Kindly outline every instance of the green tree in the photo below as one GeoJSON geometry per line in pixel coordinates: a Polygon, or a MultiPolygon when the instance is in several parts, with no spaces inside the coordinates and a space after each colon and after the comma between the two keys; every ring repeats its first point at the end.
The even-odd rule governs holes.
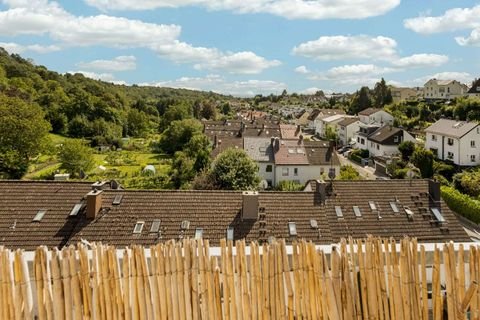
{"type": "Polygon", "coordinates": [[[195,134],[190,140],[183,148],[184,152],[191,158],[194,159],[194,167],[195,171],[199,172],[207,168],[210,164],[210,159],[211,145],[210,141],[206,135],[202,134],[195,134]]]}
{"type": "Polygon", "coordinates": [[[411,141],[404,141],[400,143],[398,147],[399,150],[402,155],[402,160],[407,161],[409,161],[411,157],[415,150],[415,143],[411,141]]]}
{"type": "Polygon", "coordinates": [[[455,188],[461,192],[469,195],[473,197],[480,197],[480,170],[476,169],[471,171],[465,171],[458,173],[453,176],[453,181],[455,188]]]}
{"type": "Polygon", "coordinates": [[[338,139],[337,133],[336,132],[332,126],[327,125],[325,129],[325,138],[328,140],[337,141],[338,139]]]}
{"type": "Polygon", "coordinates": [[[77,115],[69,122],[68,127],[68,135],[71,137],[78,138],[87,137],[91,137],[93,133],[91,122],[83,115],[77,115]]]}
{"type": "Polygon", "coordinates": [[[390,88],[386,85],[384,78],[382,78],[381,81],[376,83],[373,91],[375,106],[381,108],[387,104],[391,103],[393,101],[390,88]]]}
{"type": "Polygon", "coordinates": [[[434,154],[429,150],[419,147],[417,147],[413,153],[410,159],[413,165],[420,170],[421,178],[432,178],[434,174],[434,170],[433,166],[434,162],[434,154]]]}
{"type": "Polygon", "coordinates": [[[360,174],[359,173],[353,166],[349,165],[348,165],[341,166],[339,179],[342,180],[361,180],[360,174]]]}
{"type": "Polygon", "coordinates": [[[185,153],[181,151],[177,151],[174,156],[172,163],[171,174],[171,179],[174,187],[178,189],[187,187],[191,181],[195,178],[196,172],[195,167],[194,169],[195,164],[195,160],[190,158],[185,153]]]}
{"type": "Polygon", "coordinates": [[[358,91],[356,92],[350,104],[349,112],[352,114],[356,114],[359,112],[372,106],[372,102],[370,96],[370,89],[367,87],[363,87],[358,91]]]}
{"type": "Polygon", "coordinates": [[[51,128],[49,124],[44,118],[44,114],[41,108],[35,104],[28,104],[20,99],[0,95],[0,174],[6,178],[20,178],[27,170],[30,159],[38,155],[45,147],[48,133],[51,128]]]}
{"type": "Polygon", "coordinates": [[[260,181],[258,174],[258,166],[247,154],[244,150],[231,148],[219,154],[213,163],[210,173],[214,182],[215,188],[223,190],[252,190],[257,189],[260,181]]]}
{"type": "Polygon", "coordinates": [[[282,180],[284,181],[280,181],[275,188],[275,190],[280,191],[299,191],[303,190],[304,186],[305,185],[289,180],[282,180]]]}
{"type": "Polygon", "coordinates": [[[142,137],[146,135],[150,127],[149,123],[149,119],[147,115],[143,112],[136,109],[130,109],[127,115],[127,135],[135,137],[142,137]]]}
{"type": "Polygon", "coordinates": [[[66,141],[61,148],[58,155],[59,160],[61,164],[60,168],[65,170],[69,173],[74,177],[79,177],[83,171],[85,173],[93,168],[94,164],[92,149],[88,147],[85,141],[78,139],[72,139],[66,141]]]}
{"type": "Polygon", "coordinates": [[[204,101],[200,114],[202,118],[209,120],[215,120],[217,111],[216,112],[216,108],[214,104],[208,101],[206,101],[205,103],[204,101]]]}
{"type": "Polygon", "coordinates": [[[177,151],[182,151],[184,147],[192,138],[194,136],[202,133],[203,127],[202,123],[195,119],[187,119],[181,120],[173,121],[168,128],[164,131],[160,140],[159,144],[161,148],[164,152],[169,154],[173,154],[177,151]]]}
{"type": "Polygon", "coordinates": [[[222,106],[222,112],[224,115],[228,115],[231,111],[231,107],[229,102],[225,102],[222,106]]]}

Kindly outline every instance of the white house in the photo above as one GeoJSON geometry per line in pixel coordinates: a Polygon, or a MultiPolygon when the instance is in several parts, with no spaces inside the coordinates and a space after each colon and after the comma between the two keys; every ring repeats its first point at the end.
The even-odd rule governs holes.
{"type": "Polygon", "coordinates": [[[480,97],[480,79],[477,79],[473,84],[471,88],[470,88],[468,92],[468,96],[473,96],[480,97]]]}
{"type": "Polygon", "coordinates": [[[404,141],[410,141],[415,142],[415,138],[406,131],[400,128],[393,127],[392,125],[386,125],[380,128],[379,128],[369,135],[367,139],[367,148],[369,151],[371,157],[388,157],[399,153],[398,145],[404,141]]]}
{"type": "Polygon", "coordinates": [[[274,138],[245,137],[243,143],[244,149],[251,159],[253,159],[258,164],[259,168],[259,176],[268,183],[269,186],[275,186],[275,168],[273,146],[276,138],[274,138]]]}
{"type": "Polygon", "coordinates": [[[355,138],[360,128],[360,122],[358,117],[348,117],[350,118],[345,118],[336,124],[337,130],[337,134],[339,141],[340,145],[345,145],[350,144],[355,142],[355,138]]]}
{"type": "Polygon", "coordinates": [[[318,125],[318,122],[323,119],[332,116],[342,114],[340,115],[345,115],[345,111],[344,111],[340,109],[314,109],[310,114],[308,118],[309,122],[308,128],[311,129],[315,130],[318,125]]]}
{"type": "Polygon", "coordinates": [[[423,97],[423,87],[412,87],[414,88],[406,87],[391,87],[390,90],[391,90],[392,98],[394,103],[397,103],[405,101],[411,101],[416,100],[423,97]]]}
{"type": "Polygon", "coordinates": [[[367,108],[367,109],[360,111],[358,114],[360,122],[361,122],[365,124],[372,124],[377,123],[375,124],[383,125],[388,124],[393,125],[394,119],[394,117],[390,114],[384,110],[379,108],[367,108]]]}
{"type": "Polygon", "coordinates": [[[368,137],[374,132],[380,128],[380,125],[376,123],[371,124],[367,124],[360,122],[359,123],[359,129],[356,134],[354,138],[355,144],[355,148],[368,150],[368,137]]]}
{"type": "Polygon", "coordinates": [[[425,130],[426,136],[425,148],[431,150],[440,160],[449,160],[458,165],[463,166],[475,166],[480,164],[480,127],[478,123],[474,122],[459,121],[444,119],[440,119],[425,130]]]}
{"type": "Polygon", "coordinates": [[[459,97],[467,95],[468,88],[466,85],[455,80],[445,80],[431,79],[425,83],[424,88],[424,98],[427,100],[432,100],[437,99],[444,100],[448,100],[459,97]]]}
{"type": "Polygon", "coordinates": [[[337,124],[344,119],[352,117],[353,116],[349,116],[342,114],[338,114],[334,115],[318,119],[317,118],[315,129],[315,134],[323,138],[325,138],[327,127],[330,127],[335,133],[337,130],[337,124]]]}

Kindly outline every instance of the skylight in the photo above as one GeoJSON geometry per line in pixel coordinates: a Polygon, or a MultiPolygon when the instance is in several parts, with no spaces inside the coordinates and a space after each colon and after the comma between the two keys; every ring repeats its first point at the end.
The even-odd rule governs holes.
{"type": "Polygon", "coordinates": [[[356,217],[362,217],[362,214],[360,208],[357,206],[353,206],[353,210],[356,217]]]}
{"type": "Polygon", "coordinates": [[[369,205],[371,210],[377,210],[377,209],[376,205],[374,201],[369,201],[369,205]]]}
{"type": "Polygon", "coordinates": [[[195,239],[201,239],[203,235],[203,228],[196,228],[195,233],[195,239]]]}
{"type": "Polygon", "coordinates": [[[397,205],[396,202],[390,202],[390,205],[394,213],[399,213],[399,210],[397,205]]]}
{"type": "Polygon", "coordinates": [[[34,222],[40,222],[44,216],[47,210],[43,209],[41,210],[39,210],[33,219],[34,222]]]}
{"type": "Polygon", "coordinates": [[[233,241],[234,239],[234,228],[232,227],[228,227],[226,232],[226,236],[227,240],[229,240],[233,241]]]}
{"type": "Polygon", "coordinates": [[[136,234],[140,234],[142,232],[145,222],[143,221],[137,221],[137,222],[134,227],[133,233],[136,234]]]}
{"type": "Polygon", "coordinates": [[[77,216],[82,206],[82,203],[79,203],[75,205],[72,209],[69,215],[70,216],[77,216]]]}
{"type": "Polygon", "coordinates": [[[119,205],[121,202],[123,198],[123,195],[121,194],[117,194],[114,199],[112,203],[114,205],[119,205]]]}
{"type": "Polygon", "coordinates": [[[335,206],[335,211],[338,218],[343,218],[343,214],[342,209],[340,206],[335,206]]]}
{"type": "Polygon", "coordinates": [[[318,229],[318,224],[317,220],[313,219],[311,219],[310,222],[311,227],[314,229],[318,229]]]}
{"type": "Polygon", "coordinates": [[[289,232],[290,236],[295,236],[297,235],[297,231],[295,222],[289,222],[288,224],[289,232]]]}
{"type": "Polygon", "coordinates": [[[183,220],[181,224],[181,229],[184,230],[185,230],[189,229],[190,222],[187,220],[183,220]]]}
{"type": "Polygon", "coordinates": [[[155,219],[154,221],[153,219],[152,225],[150,231],[150,233],[155,233],[159,232],[160,226],[161,221],[159,219],[155,219]]]}
{"type": "Polygon", "coordinates": [[[291,154],[295,154],[295,149],[288,149],[288,153],[291,154]]]}
{"type": "Polygon", "coordinates": [[[431,210],[433,214],[438,222],[445,222],[445,219],[438,208],[434,207],[436,208],[431,208],[431,210]]]}

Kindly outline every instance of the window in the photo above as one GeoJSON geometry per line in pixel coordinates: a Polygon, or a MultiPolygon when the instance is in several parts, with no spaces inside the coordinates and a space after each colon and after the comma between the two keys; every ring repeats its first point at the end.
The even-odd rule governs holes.
{"type": "Polygon", "coordinates": [[[266,168],[266,170],[264,171],[268,172],[272,172],[273,168],[272,165],[267,165],[266,168]]]}
{"type": "Polygon", "coordinates": [[[398,136],[394,136],[394,143],[398,143],[399,139],[399,137],[398,136]]]}
{"type": "Polygon", "coordinates": [[[234,239],[234,228],[232,227],[228,227],[226,233],[227,240],[229,240],[233,241],[234,239]]]}
{"type": "Polygon", "coordinates": [[[295,236],[297,235],[297,231],[295,222],[289,222],[288,225],[289,232],[290,236],[295,236]]]}
{"type": "Polygon", "coordinates": [[[160,228],[160,220],[158,219],[154,219],[156,220],[153,220],[150,231],[150,233],[155,233],[159,232],[160,228]]]}
{"type": "Polygon", "coordinates": [[[318,229],[318,224],[317,220],[313,219],[310,220],[310,225],[312,229],[318,229]]]}
{"type": "Polygon", "coordinates": [[[33,219],[34,222],[40,222],[44,216],[47,210],[39,210],[33,219]]]}
{"type": "Polygon", "coordinates": [[[70,216],[74,216],[78,215],[79,212],[82,206],[82,205],[83,204],[79,203],[75,205],[72,209],[69,215],[70,216]]]}
{"type": "Polygon", "coordinates": [[[365,139],[362,138],[361,140],[361,144],[365,144],[365,139]]]}
{"type": "MultiPolygon", "coordinates": [[[[360,143],[360,139],[361,138],[357,137],[357,142],[360,143]]],[[[477,129],[477,133],[479,133],[478,127],[477,129]]]]}
{"type": "Polygon", "coordinates": [[[448,145],[453,146],[454,142],[453,138],[448,138],[447,143],[448,145]]]}
{"type": "Polygon", "coordinates": [[[471,140],[471,147],[474,148],[476,147],[475,140],[471,140]]]}
{"type": "Polygon", "coordinates": [[[380,144],[377,144],[377,150],[380,150],[380,144]]]}
{"type": "Polygon", "coordinates": [[[140,234],[142,232],[145,222],[143,221],[139,221],[135,224],[133,232],[135,234],[140,234]]]}
{"type": "Polygon", "coordinates": [[[399,210],[396,202],[390,202],[390,205],[394,213],[399,213],[399,210]]]}
{"type": "Polygon", "coordinates": [[[288,176],[289,174],[289,168],[282,168],[282,176],[288,176]]]}
{"type": "Polygon", "coordinates": [[[335,168],[329,168],[329,171],[328,176],[330,179],[334,179],[336,177],[336,173],[335,168]]]}
{"type": "Polygon", "coordinates": [[[112,205],[119,205],[121,203],[123,196],[122,194],[117,194],[119,195],[116,195],[112,203],[112,205]]]}
{"type": "Polygon", "coordinates": [[[335,211],[338,219],[339,218],[343,218],[343,214],[342,209],[340,206],[335,206],[335,211]]]}
{"type": "Polygon", "coordinates": [[[373,142],[371,142],[371,147],[374,147],[375,146],[373,142]]]}
{"type": "Polygon", "coordinates": [[[471,155],[470,158],[471,162],[476,162],[476,156],[475,155],[471,155]]]}
{"type": "Polygon", "coordinates": [[[447,154],[447,159],[451,159],[450,160],[454,158],[454,156],[453,152],[450,152],[450,150],[447,154]]]}
{"type": "Polygon", "coordinates": [[[294,176],[298,176],[298,168],[294,168],[294,176]]]}
{"type": "Polygon", "coordinates": [[[440,208],[433,207],[435,208],[431,208],[431,210],[437,221],[442,223],[446,221],[445,220],[439,209],[440,208]]]}
{"type": "Polygon", "coordinates": [[[201,239],[203,235],[203,228],[196,228],[195,233],[195,239],[201,239]]]}
{"type": "Polygon", "coordinates": [[[356,217],[362,217],[362,214],[360,208],[357,206],[353,206],[353,210],[356,217]]]}
{"type": "Polygon", "coordinates": [[[369,201],[369,205],[371,209],[372,210],[376,210],[376,208],[377,210],[376,205],[374,201],[369,201]]]}
{"type": "Polygon", "coordinates": [[[430,148],[430,150],[434,155],[434,156],[438,158],[438,149],[436,148],[430,148]]]}
{"type": "Polygon", "coordinates": [[[477,127],[477,134],[480,134],[480,127],[477,127]]]}
{"type": "Polygon", "coordinates": [[[191,222],[187,220],[183,220],[181,224],[181,228],[182,230],[186,230],[189,229],[190,223],[191,222]]]}

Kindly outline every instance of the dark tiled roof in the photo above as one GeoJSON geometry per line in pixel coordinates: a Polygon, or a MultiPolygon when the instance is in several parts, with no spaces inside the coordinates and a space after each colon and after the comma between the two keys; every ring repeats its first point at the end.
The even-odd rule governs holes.
{"type": "Polygon", "coordinates": [[[333,150],[333,148],[329,148],[329,141],[305,141],[304,146],[307,153],[307,157],[310,165],[321,165],[323,166],[328,165],[339,166],[340,162],[337,154],[333,150]]]}
{"type": "Polygon", "coordinates": [[[382,109],[376,108],[368,108],[364,110],[363,110],[358,113],[358,115],[369,116],[377,112],[382,111],[382,109]]]}
{"type": "MultiPolygon", "coordinates": [[[[227,227],[234,227],[235,239],[266,240],[271,236],[286,239],[288,243],[295,239],[288,234],[288,222],[295,222],[299,238],[304,238],[320,244],[336,243],[343,237],[363,238],[367,235],[401,238],[405,235],[416,237],[423,242],[469,241],[469,238],[455,216],[442,201],[440,205],[441,212],[446,221],[442,228],[433,222],[433,217],[429,210],[434,204],[429,198],[429,182],[425,180],[387,180],[383,181],[334,181],[325,202],[321,201],[320,193],[314,192],[259,192],[259,207],[264,209],[265,217],[255,221],[241,221],[242,193],[230,191],[155,191],[103,190],[101,213],[93,220],[87,220],[83,210],[75,217],[67,217],[73,206],[80,201],[90,189],[90,184],[62,182],[0,182],[0,223],[1,245],[30,250],[40,245],[52,247],[73,244],[84,239],[90,242],[100,241],[117,246],[136,244],[150,245],[162,241],[184,237],[194,237],[196,228],[203,228],[203,238],[209,238],[212,246],[217,246],[220,239],[225,237],[227,227]],[[41,223],[30,222],[38,209],[48,209],[41,223]],[[145,225],[139,235],[132,232],[137,221],[144,221],[145,225]],[[160,220],[160,233],[150,231],[153,221],[160,220]],[[118,193],[124,196],[119,206],[111,204],[118,193]],[[182,233],[181,224],[184,219],[190,222],[190,228],[182,233]],[[408,206],[413,213],[413,219],[409,221],[403,206],[408,206]],[[338,218],[335,212],[335,206],[341,206],[344,218],[338,218]],[[356,217],[352,206],[359,206],[363,217],[356,217]],[[379,212],[371,211],[368,201],[374,201],[379,212]],[[390,202],[396,203],[401,213],[393,213],[390,202]],[[311,228],[310,219],[316,220],[320,230],[311,228]],[[16,218],[15,229],[11,228],[16,218]]],[[[311,187],[316,191],[316,184],[311,187]]]]}
{"type": "Polygon", "coordinates": [[[243,138],[235,135],[231,136],[218,136],[217,139],[217,145],[216,147],[214,146],[210,154],[211,157],[214,158],[224,151],[228,149],[229,148],[236,148],[243,149],[243,138]]]}
{"type": "MultiPolygon", "coordinates": [[[[374,142],[380,143],[381,144],[385,143],[390,140],[396,135],[403,135],[403,130],[389,125],[387,125],[378,129],[368,136],[368,139],[374,142]]],[[[400,144],[400,139],[399,142],[400,144]]]]}
{"type": "Polygon", "coordinates": [[[312,110],[312,111],[308,117],[308,120],[312,121],[315,120],[320,113],[322,111],[319,109],[316,109],[312,110]]]}
{"type": "Polygon", "coordinates": [[[53,182],[7,181],[0,181],[0,245],[14,248],[19,247],[29,250],[33,250],[40,245],[51,247],[61,247],[66,243],[76,223],[76,218],[69,218],[68,215],[72,209],[91,189],[91,183],[53,182]],[[40,222],[32,221],[39,210],[47,210],[40,222]]]}
{"type": "Polygon", "coordinates": [[[347,126],[360,120],[358,119],[360,118],[354,117],[350,118],[345,118],[339,122],[338,121],[337,125],[342,126],[347,126]]]}

